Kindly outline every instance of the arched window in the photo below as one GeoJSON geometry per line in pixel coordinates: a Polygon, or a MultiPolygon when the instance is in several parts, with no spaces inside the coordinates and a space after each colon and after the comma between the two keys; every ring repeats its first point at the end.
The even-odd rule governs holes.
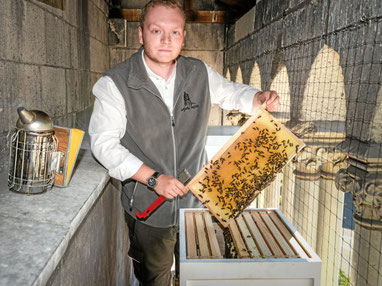
{"type": "Polygon", "coordinates": [[[382,132],[381,134],[382,127],[382,89],[381,87],[378,93],[377,104],[377,105],[375,109],[374,118],[372,121],[373,122],[371,130],[371,138],[377,142],[382,142],[382,132]]]}
{"type": "Polygon", "coordinates": [[[305,87],[302,108],[302,120],[307,121],[317,120],[344,121],[346,116],[346,103],[343,72],[341,67],[339,54],[334,50],[326,45],[325,44],[320,51],[311,67],[309,76],[305,87]]]}
{"type": "Polygon", "coordinates": [[[231,76],[229,68],[228,67],[226,73],[225,77],[229,80],[231,81],[231,76]]]}
{"type": "Polygon", "coordinates": [[[272,81],[272,83],[270,87],[271,90],[275,90],[279,94],[281,106],[279,112],[280,117],[279,119],[283,121],[286,121],[290,119],[290,87],[288,74],[287,69],[284,62],[280,62],[275,76],[272,81]]]}
{"type": "Polygon", "coordinates": [[[241,68],[239,67],[237,72],[235,82],[239,83],[243,83],[243,80],[241,68]]]}
{"type": "Polygon", "coordinates": [[[255,62],[252,69],[250,79],[249,85],[250,85],[255,88],[260,89],[261,89],[261,76],[259,66],[257,63],[258,62],[255,62]]]}

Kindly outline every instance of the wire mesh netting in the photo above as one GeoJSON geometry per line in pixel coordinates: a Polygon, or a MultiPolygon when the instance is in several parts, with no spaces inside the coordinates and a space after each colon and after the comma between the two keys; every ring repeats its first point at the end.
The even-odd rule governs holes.
{"type": "MultiPolygon", "coordinates": [[[[260,207],[278,207],[322,259],[322,270],[321,281],[322,285],[382,285],[382,149],[382,107],[382,21],[381,17],[368,18],[364,17],[359,22],[312,39],[295,43],[288,46],[258,52],[250,59],[246,58],[235,64],[228,64],[227,77],[234,81],[248,83],[254,86],[278,91],[281,101],[281,110],[273,115],[286,125],[308,145],[298,155],[293,162],[288,164],[277,178],[258,198],[253,206],[260,207]],[[250,71],[245,70],[249,62],[252,67],[250,71]],[[243,81],[243,74],[247,75],[243,81]]],[[[256,32],[250,40],[256,45],[256,32]]]]}

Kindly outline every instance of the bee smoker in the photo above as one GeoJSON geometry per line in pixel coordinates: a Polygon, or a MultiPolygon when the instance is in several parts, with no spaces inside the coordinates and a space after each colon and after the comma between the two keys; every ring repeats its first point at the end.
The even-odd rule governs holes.
{"type": "Polygon", "coordinates": [[[44,192],[53,186],[54,181],[55,169],[53,161],[57,148],[57,140],[54,134],[53,122],[47,114],[41,111],[35,110],[28,110],[20,106],[17,110],[19,117],[16,124],[16,128],[8,133],[8,144],[10,148],[10,156],[8,180],[8,186],[11,191],[28,194],[36,194],[44,192]]]}

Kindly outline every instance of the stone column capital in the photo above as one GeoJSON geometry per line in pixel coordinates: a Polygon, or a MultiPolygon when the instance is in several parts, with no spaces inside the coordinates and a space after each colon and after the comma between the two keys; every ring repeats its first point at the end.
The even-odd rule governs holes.
{"type": "Polygon", "coordinates": [[[347,169],[341,169],[336,176],[336,186],[339,190],[352,193],[354,204],[356,208],[356,213],[353,215],[356,222],[366,228],[382,230],[382,174],[374,173],[368,173],[362,170],[353,170],[356,168],[351,166],[347,169]]]}
{"type": "Polygon", "coordinates": [[[373,229],[382,230],[382,163],[381,154],[382,143],[364,142],[354,139],[348,138],[336,147],[349,155],[347,161],[349,165],[347,169],[343,169],[338,172],[336,176],[336,187],[340,190],[352,193],[354,204],[356,208],[356,212],[354,215],[355,222],[368,229],[373,229]]]}
{"type": "Polygon", "coordinates": [[[347,154],[344,153],[339,151],[334,148],[326,148],[325,152],[322,153],[322,155],[321,162],[322,160],[321,169],[321,176],[326,179],[330,179],[335,180],[337,172],[348,167],[347,158],[348,158],[347,154]]]}
{"type": "Polygon", "coordinates": [[[341,169],[337,172],[336,176],[335,183],[337,189],[346,193],[358,193],[361,188],[361,181],[356,179],[350,175],[347,169],[341,169]]]}
{"type": "Polygon", "coordinates": [[[320,167],[321,163],[320,158],[320,154],[323,148],[311,147],[312,146],[307,146],[301,150],[296,156],[293,162],[296,164],[296,168],[294,172],[297,178],[308,180],[317,180],[320,176],[320,167]]]}

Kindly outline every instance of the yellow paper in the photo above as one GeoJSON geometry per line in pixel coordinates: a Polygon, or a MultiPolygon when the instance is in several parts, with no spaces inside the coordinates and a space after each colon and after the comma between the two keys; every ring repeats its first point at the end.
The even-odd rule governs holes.
{"type": "Polygon", "coordinates": [[[56,151],[62,152],[62,157],[60,158],[59,171],[55,175],[55,185],[57,186],[64,187],[68,186],[70,180],[72,175],[75,164],[85,132],[82,130],[72,128],[58,127],[55,126],[55,135],[58,141],[58,150],[56,151]]]}

